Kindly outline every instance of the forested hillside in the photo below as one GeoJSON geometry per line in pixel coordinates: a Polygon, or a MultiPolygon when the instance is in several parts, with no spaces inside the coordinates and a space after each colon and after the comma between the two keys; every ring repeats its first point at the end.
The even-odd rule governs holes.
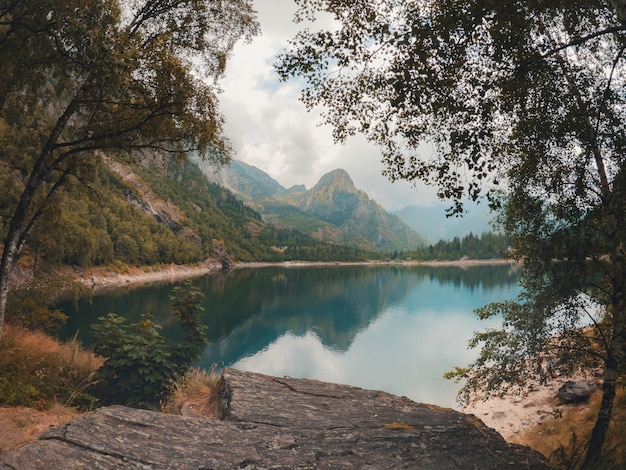
{"type": "MultiPolygon", "coordinates": [[[[332,219],[333,214],[315,217],[293,205],[267,205],[267,212],[273,214],[265,219],[225,188],[209,181],[196,163],[168,158],[161,154],[151,153],[105,158],[92,166],[93,182],[87,186],[74,180],[59,192],[50,211],[45,214],[35,229],[27,246],[27,252],[39,268],[63,264],[85,267],[101,265],[153,265],[173,263],[193,263],[222,256],[215,248],[223,246],[232,261],[261,261],[276,262],[288,260],[327,261],[362,261],[370,259],[402,258],[419,259],[458,259],[464,256],[483,258],[503,256],[508,242],[502,237],[491,238],[483,243],[473,236],[421,246],[416,244],[414,250],[366,250],[359,247],[367,244],[362,234],[367,224],[359,230],[340,230],[337,225],[322,219],[332,219]],[[324,236],[316,238],[311,233],[324,236]]],[[[0,183],[5,190],[0,195],[0,228],[4,234],[7,218],[15,206],[15,197],[22,183],[18,163],[4,161],[0,166],[0,183]]],[[[309,195],[308,202],[317,212],[331,210],[317,193],[327,185],[323,184],[309,195]]],[[[359,193],[352,193],[354,205],[359,203],[359,193]]],[[[353,224],[360,219],[350,216],[348,222],[353,224]]],[[[371,230],[381,230],[381,226],[371,226],[371,230]]],[[[335,190],[333,194],[346,195],[335,190]]]]}
{"type": "MultiPolygon", "coordinates": [[[[154,265],[166,263],[193,263],[218,256],[216,246],[223,246],[231,259],[237,261],[280,261],[289,259],[362,260],[379,256],[374,253],[328,245],[295,230],[278,229],[262,221],[259,214],[245,205],[228,190],[207,180],[196,164],[153,153],[142,155],[118,155],[114,158],[106,158],[92,166],[93,182],[87,186],[75,180],[58,192],[53,204],[33,232],[26,249],[38,266],[65,264],[81,266],[108,265],[123,263],[134,265],[154,265]]],[[[5,190],[0,195],[0,229],[4,234],[8,217],[15,206],[17,193],[23,183],[17,162],[4,161],[0,166],[0,183],[5,190]]]]}

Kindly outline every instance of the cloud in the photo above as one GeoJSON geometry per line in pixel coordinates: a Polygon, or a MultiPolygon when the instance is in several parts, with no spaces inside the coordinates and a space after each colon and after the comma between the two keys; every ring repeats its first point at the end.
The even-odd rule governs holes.
{"type": "Polygon", "coordinates": [[[226,118],[226,130],[235,150],[235,158],[260,168],[286,187],[301,183],[310,188],[326,173],[341,167],[350,174],[357,188],[362,190],[388,210],[397,210],[409,205],[431,205],[436,199],[433,189],[420,186],[416,189],[407,182],[392,183],[382,175],[383,169],[379,150],[360,136],[351,139],[344,145],[335,145],[329,126],[320,126],[321,119],[317,111],[308,112],[299,100],[301,82],[280,82],[272,67],[277,56],[287,45],[287,41],[303,26],[292,23],[295,4],[290,0],[259,0],[255,2],[263,35],[255,38],[251,44],[238,43],[229,62],[225,79],[221,84],[224,91],[220,98],[222,111],[226,118]]]}

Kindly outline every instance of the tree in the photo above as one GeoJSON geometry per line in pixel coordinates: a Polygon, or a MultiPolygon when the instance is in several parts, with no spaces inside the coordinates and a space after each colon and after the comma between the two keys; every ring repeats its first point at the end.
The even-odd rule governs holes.
{"type": "Polygon", "coordinates": [[[229,147],[222,133],[222,119],[217,108],[217,79],[223,74],[228,55],[239,37],[252,38],[258,27],[249,0],[132,0],[124,3],[113,0],[95,0],[87,3],[75,0],[0,0],[0,159],[13,167],[22,183],[20,196],[9,214],[0,269],[0,335],[5,312],[10,273],[38,219],[49,207],[60,187],[73,178],[88,186],[93,162],[106,151],[152,149],[182,156],[193,150],[217,163],[228,161],[229,147]]]}
{"type": "Polygon", "coordinates": [[[185,340],[177,345],[173,346],[172,357],[180,366],[178,373],[182,376],[187,373],[190,365],[202,357],[204,350],[208,343],[206,336],[207,327],[201,323],[205,309],[203,303],[205,296],[191,281],[187,280],[178,285],[173,287],[170,299],[172,301],[173,313],[177,318],[182,327],[183,334],[185,340]]]}
{"type": "Polygon", "coordinates": [[[283,79],[300,76],[307,82],[301,98],[309,109],[322,104],[324,121],[332,126],[335,139],[341,142],[358,131],[380,146],[389,179],[421,180],[438,187],[440,197],[452,199],[451,212],[462,212],[462,199],[486,198],[492,207],[503,206],[502,223],[524,262],[523,293],[519,301],[489,307],[480,314],[503,313],[503,329],[476,336],[474,345],[482,344],[481,358],[469,368],[468,389],[499,389],[527,382],[543,373],[536,366],[538,356],[554,356],[563,371],[584,366],[579,351],[599,360],[604,370],[602,403],[588,448],[585,467],[597,461],[610,420],[619,368],[624,364],[625,284],[624,219],[624,158],[626,147],[626,8],[622,1],[518,1],[470,0],[405,2],[401,0],[300,0],[296,21],[314,19],[320,11],[333,15],[335,30],[302,31],[293,38],[290,49],[281,55],[275,67],[283,79]]]}

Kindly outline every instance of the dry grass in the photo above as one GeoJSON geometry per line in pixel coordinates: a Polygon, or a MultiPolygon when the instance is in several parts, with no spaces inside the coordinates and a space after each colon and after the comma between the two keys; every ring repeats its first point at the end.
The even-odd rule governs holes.
{"type": "Polygon", "coordinates": [[[192,369],[183,380],[183,381],[174,385],[172,392],[168,400],[162,407],[164,412],[183,415],[194,414],[207,417],[216,417],[217,413],[217,396],[220,376],[213,367],[212,371],[207,371],[196,369],[192,369]]]}
{"type": "Polygon", "coordinates": [[[3,341],[12,342],[17,350],[22,350],[36,360],[42,360],[52,357],[59,367],[66,369],[71,367],[78,372],[89,372],[94,370],[101,366],[104,360],[83,348],[79,341],[75,337],[66,342],[61,342],[49,336],[42,332],[13,327],[7,325],[4,331],[3,341]]]}
{"type": "Polygon", "coordinates": [[[2,431],[0,434],[0,453],[7,450],[35,440],[43,432],[53,426],[57,426],[66,423],[80,414],[73,409],[56,404],[50,407],[49,410],[43,411],[30,408],[17,406],[7,407],[0,407],[0,428],[2,431]]]}
{"type": "Polygon", "coordinates": [[[50,427],[65,423],[78,415],[75,407],[88,408],[93,401],[86,391],[93,382],[95,372],[104,360],[83,349],[76,339],[63,343],[41,332],[29,330],[5,324],[0,342],[0,406],[0,437],[0,452],[36,439],[39,434],[50,427]]]}
{"type": "MultiPolygon", "coordinates": [[[[596,392],[590,399],[588,404],[573,407],[559,419],[545,421],[518,438],[516,442],[526,445],[538,451],[553,461],[557,468],[576,468],[576,464],[581,462],[580,458],[585,449],[585,444],[589,439],[596,420],[601,398],[601,392],[596,392]]],[[[626,468],[626,447],[625,443],[626,429],[626,388],[622,386],[618,388],[614,404],[612,420],[604,447],[605,458],[598,468],[607,469],[619,469],[626,468]]]]}
{"type": "Polygon", "coordinates": [[[95,371],[103,364],[103,359],[84,349],[75,338],[64,343],[54,339],[42,332],[28,330],[6,324],[3,329],[3,333],[0,343],[0,404],[27,406],[39,409],[46,409],[58,402],[68,406],[78,405],[85,407],[90,399],[85,392],[94,382],[95,371]]]}
{"type": "MultiPolygon", "coordinates": [[[[0,438],[0,452],[36,439],[39,434],[50,427],[62,424],[80,415],[76,408],[89,409],[89,400],[94,399],[89,394],[89,388],[94,382],[94,374],[105,360],[82,348],[75,338],[64,343],[40,332],[25,329],[6,324],[0,342],[0,438]]],[[[179,414],[195,414],[207,417],[215,417],[216,413],[219,374],[213,370],[209,372],[193,369],[182,382],[174,386],[171,397],[163,407],[163,411],[179,414]]]]}

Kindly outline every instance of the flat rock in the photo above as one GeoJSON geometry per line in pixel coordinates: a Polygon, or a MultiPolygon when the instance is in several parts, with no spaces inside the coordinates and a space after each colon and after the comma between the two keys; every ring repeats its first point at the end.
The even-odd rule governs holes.
{"type": "Polygon", "coordinates": [[[272,377],[226,368],[220,381],[219,419],[172,415],[117,406],[103,408],[43,433],[37,441],[0,455],[0,467],[4,469],[209,469],[247,468],[252,469],[332,468],[339,469],[419,468],[424,469],[545,469],[548,465],[539,454],[526,447],[509,444],[495,431],[485,426],[478,418],[448,409],[418,403],[386,393],[311,380],[272,377]]]}

